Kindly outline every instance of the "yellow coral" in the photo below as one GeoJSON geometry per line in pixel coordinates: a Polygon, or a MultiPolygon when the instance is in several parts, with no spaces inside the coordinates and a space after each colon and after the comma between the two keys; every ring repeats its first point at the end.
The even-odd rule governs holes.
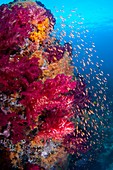
{"type": "Polygon", "coordinates": [[[45,20],[39,23],[38,24],[37,26],[38,32],[36,31],[34,31],[30,33],[30,37],[29,38],[33,41],[37,41],[42,42],[47,38],[47,34],[49,26],[49,20],[47,17],[45,20]]]}
{"type": "Polygon", "coordinates": [[[17,154],[18,153],[20,153],[22,151],[21,144],[19,141],[16,145],[17,154]]]}
{"type": "Polygon", "coordinates": [[[11,163],[12,163],[15,168],[19,162],[20,164],[20,161],[18,153],[14,152],[11,152],[9,158],[10,156],[11,163]]]}
{"type": "Polygon", "coordinates": [[[37,41],[39,39],[38,36],[38,32],[34,32],[36,31],[30,33],[30,37],[29,38],[33,41],[37,41]]]}
{"type": "Polygon", "coordinates": [[[35,31],[30,33],[30,38],[29,36],[30,40],[35,41],[39,41],[40,42],[44,41],[47,37],[47,36],[46,32],[42,31],[37,32],[35,31]]]}
{"type": "Polygon", "coordinates": [[[49,19],[47,17],[45,20],[40,23],[38,23],[38,27],[37,25],[38,30],[42,32],[48,29],[49,27],[49,19]]]}
{"type": "Polygon", "coordinates": [[[47,61],[45,60],[47,60],[44,55],[42,51],[41,50],[37,50],[31,55],[30,59],[34,57],[38,58],[38,60],[39,58],[38,63],[41,68],[42,66],[47,64],[47,61]]]}
{"type": "Polygon", "coordinates": [[[16,167],[17,167],[18,165],[19,169],[24,169],[22,167],[23,165],[21,163],[20,153],[24,152],[23,151],[21,145],[23,143],[19,142],[18,143],[14,145],[15,151],[11,151],[9,157],[11,161],[11,162],[15,168],[16,167]]]}
{"type": "Polygon", "coordinates": [[[38,34],[38,38],[40,42],[41,40],[41,42],[45,40],[47,37],[47,36],[46,32],[42,31],[39,31],[38,34]]]}
{"type": "Polygon", "coordinates": [[[57,147],[59,148],[54,148],[53,153],[50,154],[47,158],[41,157],[41,165],[47,168],[48,169],[56,163],[58,163],[60,165],[64,164],[62,163],[67,160],[67,156],[68,156],[67,152],[66,152],[64,147],[57,147]]]}
{"type": "Polygon", "coordinates": [[[43,72],[42,76],[44,81],[48,78],[55,78],[58,74],[62,74],[69,75],[73,76],[73,66],[71,66],[70,61],[71,59],[69,58],[67,53],[65,51],[65,53],[62,59],[60,59],[60,60],[50,64],[47,66],[47,69],[44,69],[43,72]]]}
{"type": "Polygon", "coordinates": [[[9,156],[12,161],[15,157],[15,152],[10,152],[10,156],[9,156]]]}

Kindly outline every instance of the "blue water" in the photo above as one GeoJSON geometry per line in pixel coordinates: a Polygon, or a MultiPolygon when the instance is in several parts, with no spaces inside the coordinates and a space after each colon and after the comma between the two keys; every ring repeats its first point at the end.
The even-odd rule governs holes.
{"type": "MultiPolygon", "coordinates": [[[[102,65],[105,74],[110,74],[107,85],[108,87],[107,96],[108,96],[107,100],[109,100],[111,104],[110,105],[111,112],[113,112],[113,103],[112,105],[113,97],[113,0],[61,0],[48,0],[50,1],[45,0],[41,0],[42,4],[43,2],[47,8],[51,10],[54,16],[57,17],[56,9],[60,10],[60,9],[64,8],[65,12],[66,13],[62,13],[62,11],[59,11],[64,18],[66,17],[68,13],[72,10],[77,9],[77,11],[84,19],[84,24],[88,29],[91,36],[93,35],[92,41],[95,42],[96,50],[97,50],[97,54],[100,58],[100,59],[104,60],[103,67],[102,65]]],[[[110,146],[106,144],[106,148],[105,148],[101,151],[103,152],[98,154],[99,156],[100,161],[95,160],[90,166],[87,162],[87,158],[85,158],[84,162],[81,158],[81,164],[85,165],[87,166],[79,167],[78,165],[76,168],[72,162],[72,166],[70,166],[70,170],[74,169],[77,170],[113,170],[113,138],[111,134],[113,134],[113,127],[111,127],[111,128],[108,132],[109,134],[110,146]]],[[[6,0],[0,0],[0,4],[5,3],[11,2],[12,1],[6,0]]],[[[67,25],[69,21],[70,20],[67,20],[67,25]]],[[[111,115],[112,120],[113,120],[113,116],[111,115]]],[[[57,22],[59,22],[59,19],[57,19],[57,22]]]]}

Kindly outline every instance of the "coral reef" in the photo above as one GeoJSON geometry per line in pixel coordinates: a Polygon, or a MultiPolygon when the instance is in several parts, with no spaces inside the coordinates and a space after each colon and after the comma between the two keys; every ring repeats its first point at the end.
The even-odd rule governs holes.
{"type": "Polygon", "coordinates": [[[79,120],[78,122],[78,117],[83,117],[86,122],[89,117],[88,112],[92,113],[88,106],[91,104],[88,93],[86,89],[85,84],[82,80],[77,80],[74,76],[71,56],[72,52],[72,46],[68,43],[62,45],[50,34],[54,28],[55,21],[54,17],[49,10],[44,7],[41,3],[29,1],[15,1],[15,2],[0,6],[0,82],[0,143],[3,159],[1,158],[2,169],[7,169],[2,162],[6,154],[6,161],[11,163],[7,166],[22,169],[32,170],[39,169],[49,169],[58,165],[62,167],[63,163],[66,161],[69,154],[82,153],[86,152],[88,149],[88,138],[89,134],[82,128],[78,128],[79,120]]]}

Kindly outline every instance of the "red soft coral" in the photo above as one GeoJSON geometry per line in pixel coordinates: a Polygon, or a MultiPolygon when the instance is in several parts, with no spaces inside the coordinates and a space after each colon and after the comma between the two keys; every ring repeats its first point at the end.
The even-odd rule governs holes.
{"type": "MultiPolygon", "coordinates": [[[[41,170],[42,168],[41,168],[37,165],[28,163],[26,167],[24,168],[27,170],[41,170]]],[[[45,169],[43,169],[43,170],[44,170],[45,169]]]]}
{"type": "Polygon", "coordinates": [[[75,128],[74,127],[74,123],[70,121],[70,116],[71,118],[73,114],[69,113],[66,111],[56,110],[54,109],[53,111],[49,111],[49,113],[47,113],[46,117],[43,122],[41,126],[39,128],[39,132],[35,138],[35,140],[40,139],[44,139],[46,140],[50,138],[61,140],[65,136],[68,134],[72,133],[73,132],[75,128]]]}
{"type": "Polygon", "coordinates": [[[67,111],[69,112],[72,107],[73,99],[74,101],[74,96],[67,93],[71,90],[75,89],[76,85],[76,82],[72,80],[72,77],[70,76],[66,76],[62,74],[63,75],[58,75],[53,79],[47,79],[43,84],[41,81],[35,82],[32,83],[26,91],[27,92],[22,92],[23,97],[24,97],[22,101],[21,99],[21,104],[23,104],[25,106],[26,110],[26,114],[28,121],[29,125],[33,124],[32,123],[32,120],[36,119],[44,110],[52,110],[58,108],[63,111],[67,111]]]}
{"type": "Polygon", "coordinates": [[[32,22],[37,23],[43,20],[48,17],[50,22],[50,26],[53,26],[55,21],[53,16],[50,11],[46,10],[47,9],[40,7],[42,6],[37,6],[37,3],[33,2],[27,3],[26,4],[23,2],[19,2],[12,5],[11,4],[5,5],[0,6],[0,52],[7,54],[11,54],[12,52],[14,53],[20,50],[21,48],[26,47],[26,40],[28,43],[28,41],[30,34],[36,26],[36,25],[32,24],[34,23],[32,22]]]}
{"type": "Polygon", "coordinates": [[[0,81],[0,87],[1,85],[0,91],[5,92],[7,91],[14,92],[17,90],[21,90],[23,87],[24,89],[37,78],[41,75],[41,71],[39,67],[38,66],[38,59],[36,58],[29,59],[26,57],[20,59],[19,61],[15,62],[9,62],[8,59],[6,61],[6,57],[2,57],[2,59],[0,61],[0,76],[1,74],[0,81]]]}
{"type": "Polygon", "coordinates": [[[24,127],[27,127],[27,123],[26,120],[22,119],[19,115],[13,112],[11,113],[7,113],[9,114],[5,115],[2,113],[0,113],[0,126],[4,129],[5,127],[5,130],[2,131],[6,131],[7,130],[9,134],[8,136],[5,136],[5,133],[4,132],[0,134],[3,134],[4,137],[8,137],[9,138],[14,142],[12,143],[16,143],[23,139],[25,139],[26,135],[25,137],[25,130],[26,128],[24,127]],[[7,126],[10,126],[10,127],[7,128],[7,126]],[[10,125],[9,124],[10,122],[10,125]]]}

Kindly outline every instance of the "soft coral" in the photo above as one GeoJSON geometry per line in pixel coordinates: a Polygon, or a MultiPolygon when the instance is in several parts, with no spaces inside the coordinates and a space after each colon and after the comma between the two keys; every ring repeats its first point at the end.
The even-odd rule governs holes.
{"type": "Polygon", "coordinates": [[[22,92],[23,98],[20,102],[26,109],[26,115],[30,126],[32,120],[34,120],[45,110],[52,110],[58,108],[62,111],[66,112],[64,111],[70,112],[74,98],[74,96],[67,93],[71,90],[75,89],[76,85],[76,82],[72,80],[72,77],[70,76],[66,76],[62,74],[63,75],[58,75],[53,79],[47,79],[44,83],[40,82],[42,81],[34,82],[29,86],[25,92],[22,92]]]}
{"type": "Polygon", "coordinates": [[[11,92],[15,92],[17,89],[18,91],[21,90],[23,88],[25,89],[31,83],[35,80],[41,75],[41,71],[39,67],[38,66],[38,59],[36,58],[29,59],[26,57],[20,59],[19,61],[15,62],[9,62],[7,58],[7,62],[5,57],[1,59],[0,62],[1,67],[0,68],[0,76],[1,74],[0,83],[0,87],[1,85],[0,91],[5,92],[9,91],[11,92]]]}

